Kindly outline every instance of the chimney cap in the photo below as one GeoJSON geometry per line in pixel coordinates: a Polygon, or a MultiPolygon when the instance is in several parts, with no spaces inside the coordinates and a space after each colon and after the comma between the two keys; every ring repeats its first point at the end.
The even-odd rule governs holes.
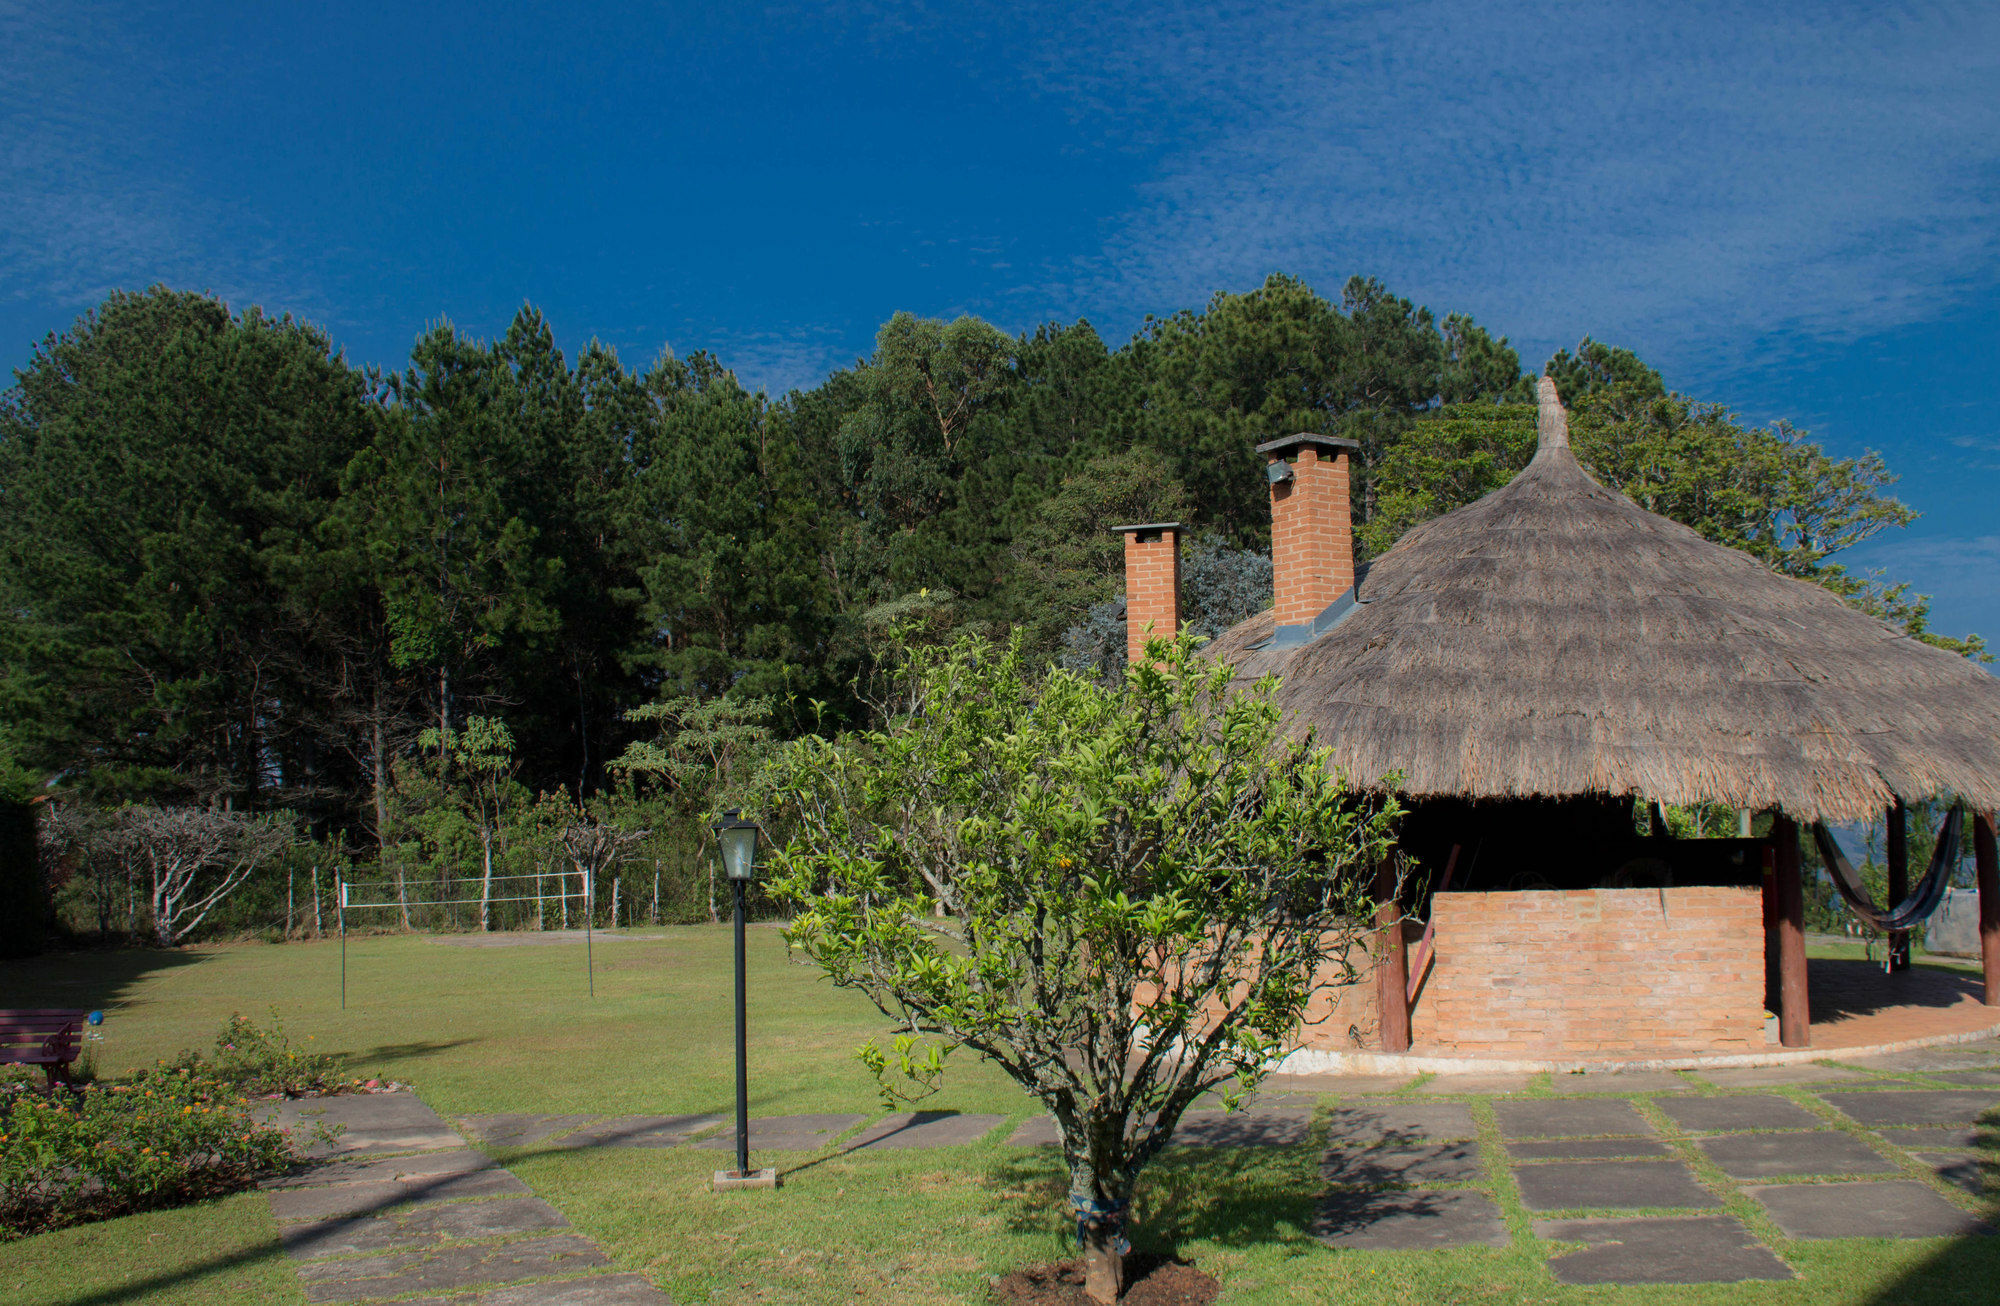
{"type": "Polygon", "coordinates": [[[1109,528],[1114,533],[1142,532],[1172,530],[1179,531],[1183,529],[1183,524],[1179,522],[1156,522],[1148,523],[1122,525],[1109,528]]]}
{"type": "Polygon", "coordinates": [[[1346,451],[1359,451],[1361,446],[1358,441],[1349,438],[1313,433],[1296,433],[1256,445],[1255,452],[1262,454],[1280,452],[1307,445],[1346,451]]]}

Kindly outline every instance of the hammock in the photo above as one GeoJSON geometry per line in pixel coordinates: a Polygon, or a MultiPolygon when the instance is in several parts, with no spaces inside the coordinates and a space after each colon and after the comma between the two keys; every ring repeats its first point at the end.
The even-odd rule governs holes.
{"type": "Polygon", "coordinates": [[[1888,910],[1876,906],[1863,886],[1861,878],[1841,852],[1824,823],[1814,823],[1814,839],[1839,893],[1859,919],[1885,933],[1907,931],[1933,914],[1942,902],[1949,884],[1951,869],[1958,864],[1963,812],[1960,806],[1951,807],[1938,837],[1928,869],[1905,901],[1888,910]]]}

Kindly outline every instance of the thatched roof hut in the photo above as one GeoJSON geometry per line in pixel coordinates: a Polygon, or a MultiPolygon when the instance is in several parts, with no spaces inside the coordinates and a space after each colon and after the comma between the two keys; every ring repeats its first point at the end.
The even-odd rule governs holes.
{"type": "MultiPolygon", "coordinates": [[[[1349,605],[1333,604],[1311,625],[1279,627],[1285,602],[1225,633],[1209,650],[1251,676],[1281,673],[1279,701],[1296,730],[1311,730],[1333,750],[1332,762],[1360,781],[1399,771],[1408,796],[1477,799],[1603,795],[1781,810],[1801,820],[1861,821],[1895,802],[1955,792],[1982,810],[2000,807],[2000,682],[1978,667],[1852,608],[1822,587],[1775,574],[1748,554],[1718,545],[1598,484],[1575,459],[1554,382],[1542,379],[1539,450],[1528,468],[1500,491],[1414,529],[1359,577],[1349,605]]],[[[1339,530],[1347,526],[1342,475],[1339,530]]],[[[1273,461],[1273,485],[1290,475],[1273,461]]]]}

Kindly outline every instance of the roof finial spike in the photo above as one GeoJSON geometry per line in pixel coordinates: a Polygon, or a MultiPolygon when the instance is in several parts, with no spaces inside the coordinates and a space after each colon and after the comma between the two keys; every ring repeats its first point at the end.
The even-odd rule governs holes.
{"type": "Polygon", "coordinates": [[[1538,419],[1538,449],[1566,448],[1569,444],[1566,410],[1563,405],[1555,382],[1551,377],[1543,376],[1538,381],[1539,410],[1538,419]]]}

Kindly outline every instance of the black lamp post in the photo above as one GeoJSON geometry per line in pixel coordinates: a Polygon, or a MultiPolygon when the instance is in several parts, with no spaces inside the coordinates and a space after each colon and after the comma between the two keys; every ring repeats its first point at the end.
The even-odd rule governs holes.
{"type": "Polygon", "coordinates": [[[724,812],[712,827],[718,842],[726,875],[732,885],[735,958],[736,1170],[716,1175],[716,1188],[776,1186],[776,1170],[751,1171],[748,1158],[746,969],[745,926],[745,886],[754,879],[756,847],[760,827],[733,809],[724,812]]]}

